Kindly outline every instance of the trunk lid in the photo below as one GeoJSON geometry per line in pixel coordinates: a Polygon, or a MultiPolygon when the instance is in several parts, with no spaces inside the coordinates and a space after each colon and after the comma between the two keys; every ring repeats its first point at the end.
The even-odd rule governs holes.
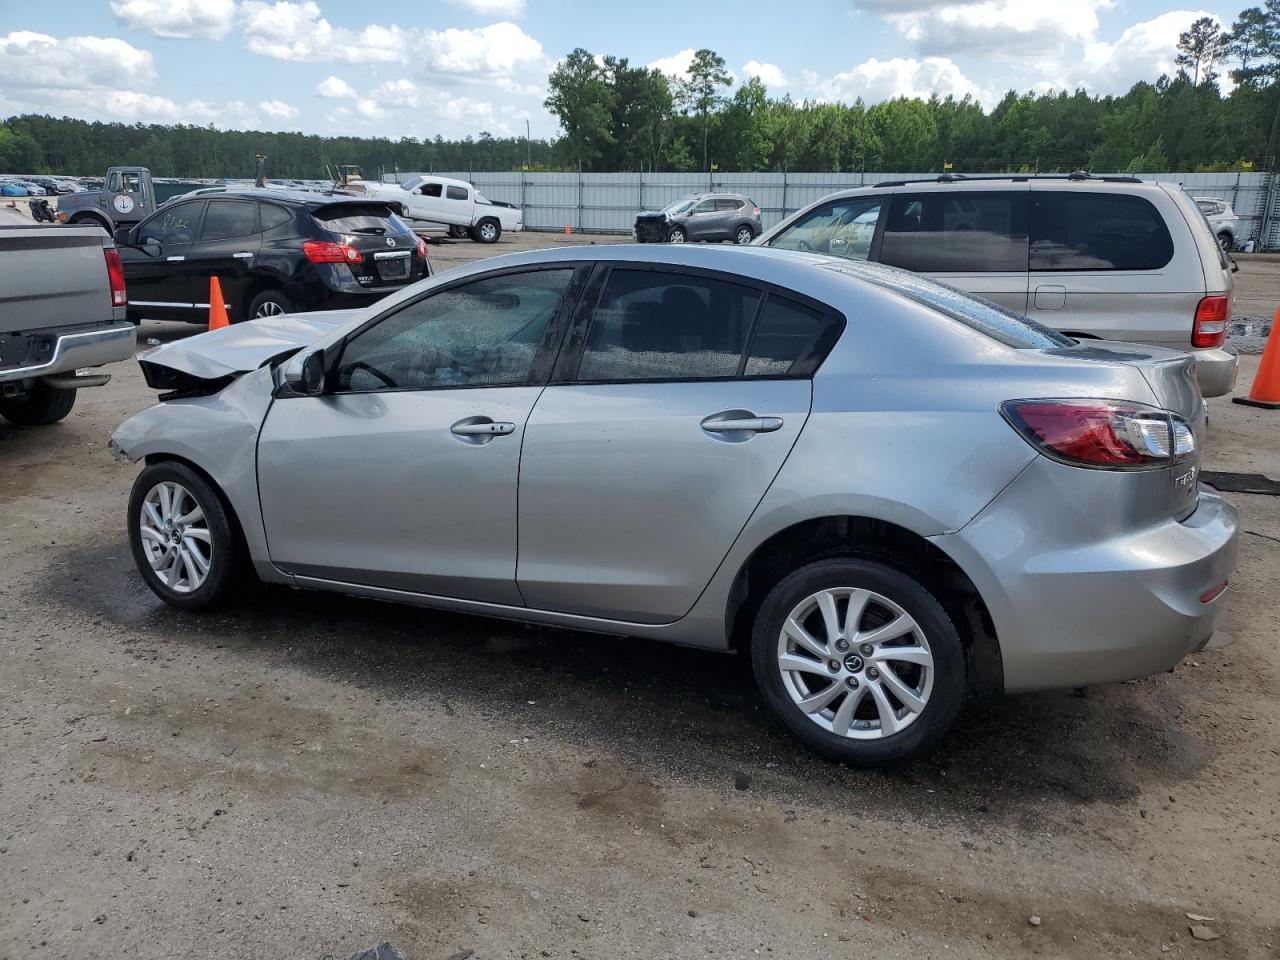
{"type": "Polygon", "coordinates": [[[373,201],[365,203],[347,201],[318,208],[312,212],[312,219],[336,241],[360,251],[363,257],[362,262],[346,264],[361,286],[371,288],[401,287],[420,280],[427,275],[426,261],[415,254],[419,238],[395,214],[393,208],[399,206],[373,201]]]}

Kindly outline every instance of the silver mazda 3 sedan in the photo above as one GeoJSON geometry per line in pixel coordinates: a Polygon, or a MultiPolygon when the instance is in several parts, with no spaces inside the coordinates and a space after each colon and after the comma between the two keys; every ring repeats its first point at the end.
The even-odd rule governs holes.
{"type": "Polygon", "coordinates": [[[1081,686],[1165,671],[1210,641],[1236,557],[1237,513],[1197,481],[1205,415],[1188,356],[1171,350],[1072,339],[913,274],[809,254],[760,249],[619,246],[548,250],[489,259],[424,281],[365,310],[256,320],[161,347],[141,360],[162,401],[121,424],[110,441],[120,458],[145,461],[127,508],[128,533],[141,576],[169,605],[194,611],[230,598],[236,577],[750,654],[763,697],[790,731],[819,752],[859,765],[917,756],[953,726],[967,692],[1081,686]]]}

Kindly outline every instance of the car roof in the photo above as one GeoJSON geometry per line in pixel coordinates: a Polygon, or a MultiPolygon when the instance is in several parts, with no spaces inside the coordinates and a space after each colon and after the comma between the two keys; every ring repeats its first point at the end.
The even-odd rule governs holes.
{"type": "Polygon", "coordinates": [[[316,207],[329,206],[337,204],[360,204],[389,205],[394,202],[371,196],[358,196],[347,194],[321,193],[310,191],[264,188],[230,188],[208,194],[209,198],[235,198],[274,201],[316,207]]]}

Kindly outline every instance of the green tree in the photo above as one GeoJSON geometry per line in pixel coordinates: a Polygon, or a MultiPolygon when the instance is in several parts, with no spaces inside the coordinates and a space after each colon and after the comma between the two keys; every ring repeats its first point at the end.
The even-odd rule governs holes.
{"type": "Polygon", "coordinates": [[[695,114],[701,121],[703,148],[702,170],[709,170],[708,144],[711,115],[723,105],[725,99],[721,91],[732,84],[732,78],[727,69],[725,59],[709,49],[704,48],[696,51],[688,71],[688,79],[680,84],[680,104],[695,114]]]}
{"type": "Polygon", "coordinates": [[[1252,7],[1241,11],[1226,36],[1226,47],[1225,54],[1237,60],[1240,66],[1231,72],[1232,78],[1238,82],[1248,82],[1254,79],[1252,69],[1255,63],[1268,47],[1268,17],[1261,7],[1252,7]]]}
{"type": "Polygon", "coordinates": [[[1226,53],[1228,38],[1214,18],[1205,16],[1196,19],[1188,30],[1181,33],[1177,45],[1178,53],[1175,59],[1176,64],[1185,70],[1190,70],[1192,86],[1198,86],[1202,79],[1206,82],[1211,82],[1217,77],[1212,68],[1226,53]]]}
{"type": "Polygon", "coordinates": [[[548,80],[550,92],[543,105],[561,122],[570,155],[580,169],[600,154],[604,147],[613,142],[612,124],[613,90],[606,78],[605,71],[589,51],[577,47],[552,72],[548,80]]]}

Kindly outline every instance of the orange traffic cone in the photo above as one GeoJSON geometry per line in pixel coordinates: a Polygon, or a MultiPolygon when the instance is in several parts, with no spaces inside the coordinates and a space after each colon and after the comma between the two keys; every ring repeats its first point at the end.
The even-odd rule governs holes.
{"type": "Polygon", "coordinates": [[[1234,397],[1232,402],[1267,409],[1280,409],[1280,336],[1277,332],[1280,327],[1280,309],[1277,309],[1260,364],[1256,372],[1248,398],[1234,397]]]}
{"type": "Polygon", "coordinates": [[[564,234],[567,236],[572,234],[571,225],[566,222],[564,229],[564,234]]]}
{"type": "Polygon", "coordinates": [[[219,281],[216,275],[210,277],[210,287],[209,296],[210,314],[208,327],[210,331],[229,326],[229,320],[219,281]]]}

